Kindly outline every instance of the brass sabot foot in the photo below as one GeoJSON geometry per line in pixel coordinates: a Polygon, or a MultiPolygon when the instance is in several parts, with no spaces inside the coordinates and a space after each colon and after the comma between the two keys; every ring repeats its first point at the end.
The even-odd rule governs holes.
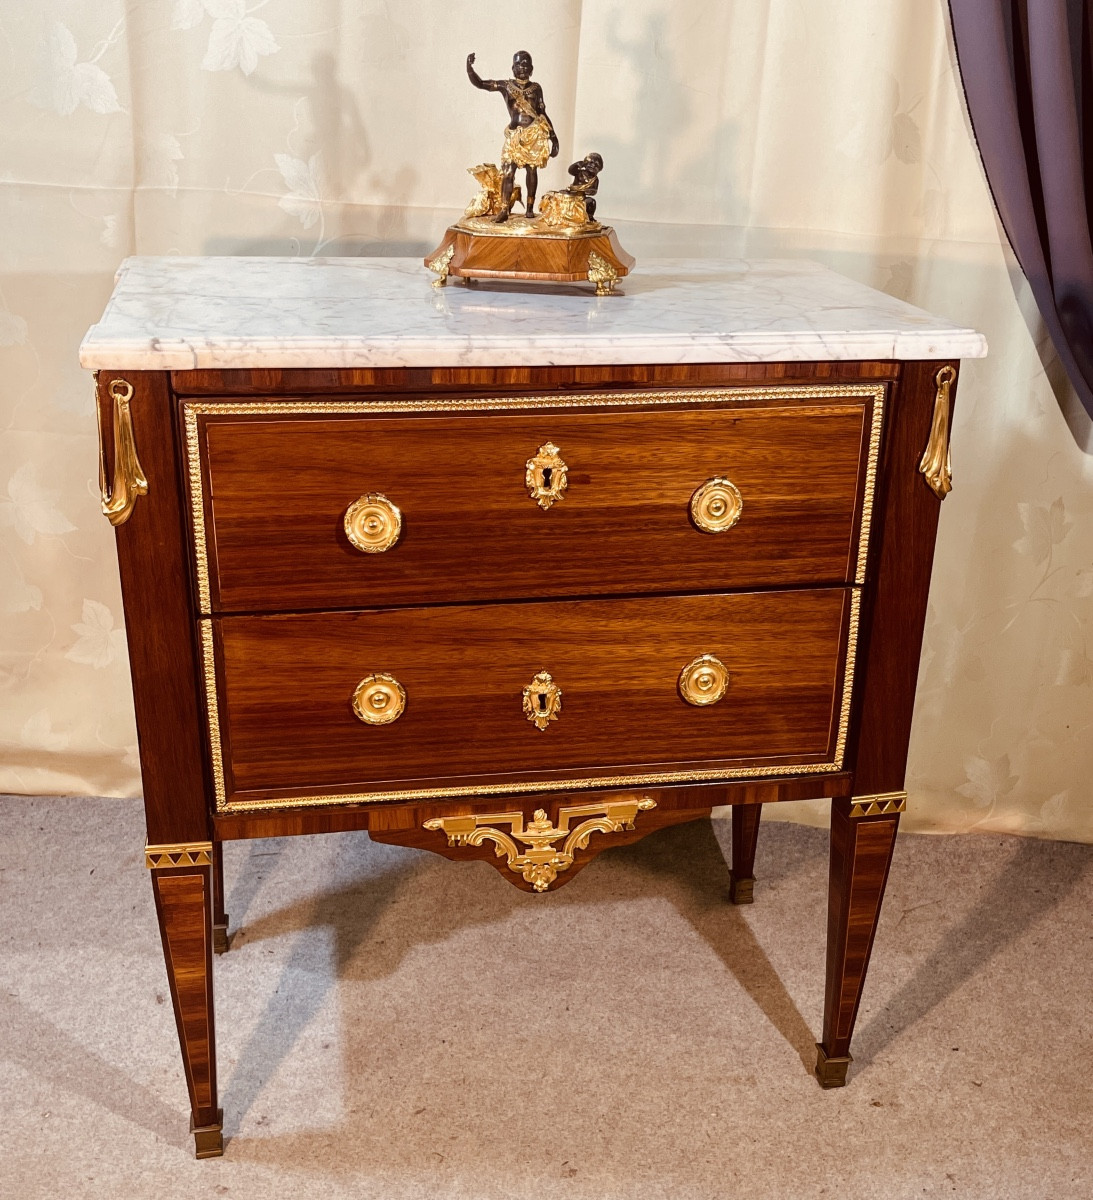
{"type": "Polygon", "coordinates": [[[729,898],[734,905],[751,904],[753,900],[754,877],[744,878],[737,878],[730,873],[730,879],[729,898]]]}
{"type": "Polygon", "coordinates": [[[850,1055],[829,1058],[822,1044],[817,1043],[817,1061],[815,1069],[816,1076],[821,1086],[826,1089],[845,1086],[848,1067],[853,1060],[850,1055]]]}
{"type": "Polygon", "coordinates": [[[223,1117],[223,1111],[219,1110],[217,1115],[218,1119],[216,1124],[200,1127],[194,1126],[191,1118],[191,1126],[190,1130],[195,1140],[195,1158],[204,1159],[222,1156],[224,1151],[222,1127],[223,1117]]]}

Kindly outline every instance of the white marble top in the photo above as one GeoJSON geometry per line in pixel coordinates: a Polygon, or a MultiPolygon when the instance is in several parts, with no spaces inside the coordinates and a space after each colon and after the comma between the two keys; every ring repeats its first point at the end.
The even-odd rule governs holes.
{"type": "Polygon", "coordinates": [[[821,360],[966,358],[986,355],[984,337],[807,261],[642,260],[613,296],[596,297],[590,288],[450,283],[438,289],[419,258],[133,257],[123,263],[102,320],[90,329],[79,351],[82,366],[95,369],[146,369],[539,365],[821,360]]]}

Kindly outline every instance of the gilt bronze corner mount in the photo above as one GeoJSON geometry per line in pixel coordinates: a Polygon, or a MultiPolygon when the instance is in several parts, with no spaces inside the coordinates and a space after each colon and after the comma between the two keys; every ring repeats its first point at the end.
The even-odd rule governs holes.
{"type": "Polygon", "coordinates": [[[113,400],[112,424],[113,438],[113,479],[108,485],[106,474],[106,449],[102,424],[102,412],[96,395],[96,408],[99,438],[99,478],[102,512],[114,527],[125,523],[131,516],[138,497],[148,493],[149,485],[137,456],[130,405],[134,391],[132,385],[124,379],[113,379],[109,387],[109,394],[113,400]]]}
{"type": "Polygon", "coordinates": [[[943,500],[952,488],[952,476],[949,427],[951,403],[950,396],[951,388],[957,377],[956,369],[949,364],[940,368],[935,377],[937,388],[929,440],[919,464],[919,469],[936,495],[943,500]]]}

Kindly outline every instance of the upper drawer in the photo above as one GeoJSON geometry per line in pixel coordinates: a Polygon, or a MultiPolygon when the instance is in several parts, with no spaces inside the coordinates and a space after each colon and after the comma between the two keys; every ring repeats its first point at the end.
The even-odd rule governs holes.
{"type": "Polygon", "coordinates": [[[260,611],[639,592],[711,590],[862,581],[881,424],[883,385],[868,384],[499,398],[378,401],[188,401],[183,406],[202,611],[260,611]],[[378,551],[374,545],[397,533],[395,544],[378,551]]]}

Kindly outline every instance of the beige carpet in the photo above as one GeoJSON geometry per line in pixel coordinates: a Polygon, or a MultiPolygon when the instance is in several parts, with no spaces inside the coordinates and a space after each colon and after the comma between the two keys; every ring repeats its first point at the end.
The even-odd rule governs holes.
{"type": "Polygon", "coordinates": [[[193,1160],[177,1046],[146,871],[140,805],[117,800],[0,799],[0,1197],[271,1197],[496,1198],[884,1197],[1093,1197],[1093,847],[993,837],[900,837],[857,1034],[849,1087],[825,1093],[810,1075],[822,1009],[827,858],[825,832],[773,822],[761,833],[755,905],[738,910],[724,902],[728,822],[683,826],[602,856],[557,896],[526,896],[488,868],[371,843],[364,834],[227,845],[228,912],[242,931],[216,967],[221,1093],[229,1142],[223,1160],[193,1160]]]}

